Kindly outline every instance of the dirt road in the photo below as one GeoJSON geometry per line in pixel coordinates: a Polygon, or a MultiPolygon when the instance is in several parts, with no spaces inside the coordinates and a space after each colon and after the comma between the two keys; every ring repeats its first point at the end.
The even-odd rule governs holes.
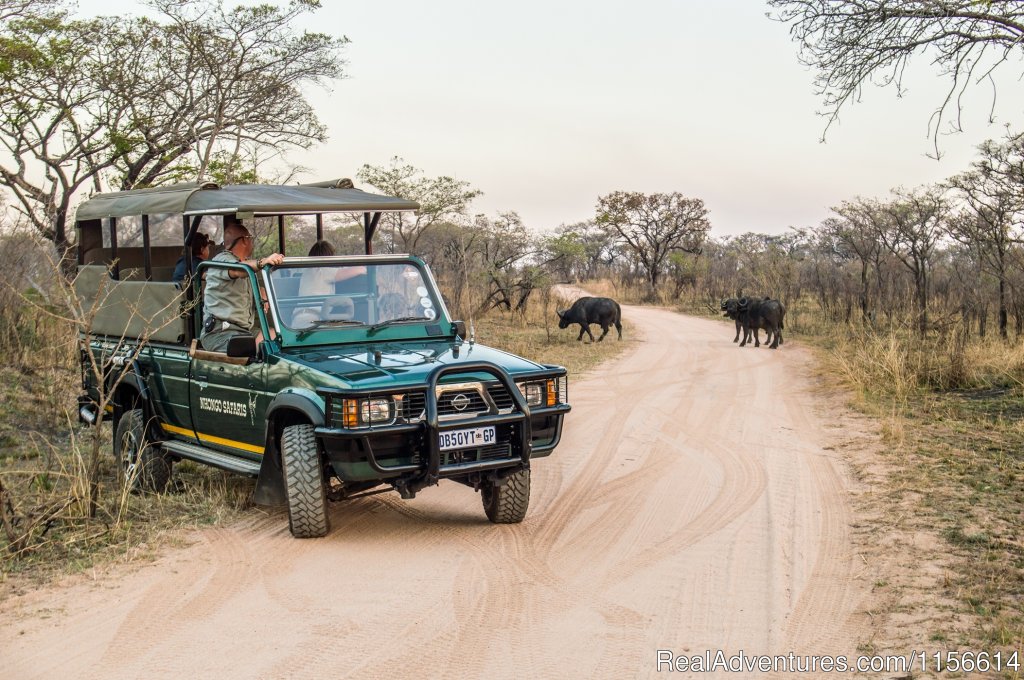
{"type": "Polygon", "coordinates": [[[531,510],[522,525],[490,526],[474,491],[450,482],[408,501],[389,494],[332,506],[333,531],[325,540],[292,540],[284,516],[258,514],[242,525],[200,532],[198,542],[142,567],[123,568],[0,604],[0,678],[158,678],[427,677],[490,678],[641,677],[655,674],[657,649],[689,655],[718,650],[751,654],[854,654],[870,628],[864,610],[869,588],[851,533],[850,486],[829,414],[811,387],[809,353],[788,342],[780,351],[735,347],[732,326],[649,308],[625,308],[625,333],[642,328],[646,340],[590,378],[570,383],[571,412],[561,445],[552,457],[534,462],[531,510]]]}

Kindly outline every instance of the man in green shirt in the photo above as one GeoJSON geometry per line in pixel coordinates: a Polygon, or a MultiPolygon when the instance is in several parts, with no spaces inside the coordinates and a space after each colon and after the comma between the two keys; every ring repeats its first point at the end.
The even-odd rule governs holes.
{"type": "MultiPolygon", "coordinates": [[[[255,335],[257,346],[264,340],[259,326],[248,277],[243,270],[212,268],[207,272],[204,302],[204,321],[200,341],[205,350],[225,352],[230,338],[239,335],[255,335]]],[[[211,262],[243,263],[258,271],[265,265],[277,266],[283,262],[283,255],[276,253],[257,259],[251,259],[254,248],[254,238],[242,223],[229,216],[225,216],[224,239],[225,249],[211,260],[211,262]]]]}

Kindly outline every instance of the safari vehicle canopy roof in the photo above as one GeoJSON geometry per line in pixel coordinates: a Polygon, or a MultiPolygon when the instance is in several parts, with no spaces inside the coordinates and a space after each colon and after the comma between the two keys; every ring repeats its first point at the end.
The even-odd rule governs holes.
{"type": "Polygon", "coordinates": [[[350,180],[334,180],[313,184],[284,186],[280,185],[226,185],[221,187],[214,183],[183,183],[148,189],[98,194],[81,205],[76,216],[77,221],[169,213],[193,215],[238,213],[260,215],[306,214],[332,212],[375,212],[416,210],[421,206],[415,201],[370,193],[354,188],[350,180]]]}

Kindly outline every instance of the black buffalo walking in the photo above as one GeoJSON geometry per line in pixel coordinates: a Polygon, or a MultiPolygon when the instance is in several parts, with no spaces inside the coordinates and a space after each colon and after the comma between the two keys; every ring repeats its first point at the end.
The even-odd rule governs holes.
{"type": "Polygon", "coordinates": [[[595,338],[589,328],[590,324],[595,323],[600,325],[603,331],[597,341],[601,341],[607,334],[611,325],[615,325],[618,335],[618,339],[622,339],[621,310],[619,304],[610,298],[598,297],[581,297],[567,310],[556,310],[560,318],[559,329],[566,329],[570,324],[577,323],[582,327],[577,339],[581,342],[584,333],[590,336],[591,342],[595,338]]]}

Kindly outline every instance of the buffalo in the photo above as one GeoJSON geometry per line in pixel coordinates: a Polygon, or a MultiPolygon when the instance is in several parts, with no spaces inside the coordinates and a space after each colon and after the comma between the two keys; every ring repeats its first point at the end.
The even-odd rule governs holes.
{"type": "Polygon", "coordinates": [[[722,308],[725,312],[725,316],[735,320],[737,332],[734,342],[738,341],[741,328],[744,336],[740,346],[745,346],[753,332],[755,347],[760,347],[759,330],[764,329],[767,335],[766,344],[770,343],[770,347],[774,349],[783,343],[782,331],[784,327],[785,307],[781,302],[768,297],[762,298],[745,296],[737,299],[733,298],[722,302],[722,308]]]}
{"type": "Polygon", "coordinates": [[[721,309],[724,313],[724,316],[735,321],[736,335],[733,342],[738,342],[742,325],[738,317],[738,298],[730,298],[721,302],[721,309]]]}
{"type": "Polygon", "coordinates": [[[591,342],[594,342],[594,337],[590,330],[589,325],[593,323],[599,324],[604,331],[596,341],[601,341],[607,334],[611,325],[614,325],[618,333],[618,339],[622,339],[621,310],[619,304],[610,298],[598,297],[582,297],[575,301],[568,310],[556,310],[560,319],[559,324],[559,329],[566,329],[570,324],[577,323],[582,327],[577,339],[581,342],[584,333],[589,334],[591,342]]]}

